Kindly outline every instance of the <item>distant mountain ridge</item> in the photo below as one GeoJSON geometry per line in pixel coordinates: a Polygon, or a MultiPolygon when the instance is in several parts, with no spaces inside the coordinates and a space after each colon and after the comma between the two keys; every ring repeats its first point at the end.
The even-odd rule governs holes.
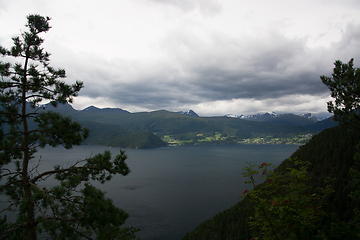
{"type": "Polygon", "coordinates": [[[247,120],[263,122],[277,122],[272,120],[279,117],[284,118],[284,116],[289,116],[291,115],[299,117],[303,119],[308,119],[313,121],[311,122],[316,122],[320,120],[314,115],[310,113],[299,114],[299,115],[294,114],[290,113],[284,114],[278,114],[274,112],[268,112],[264,113],[260,113],[253,115],[236,115],[228,114],[224,116],[228,117],[237,118],[247,120]]]}
{"type": "MultiPolygon", "coordinates": [[[[282,114],[278,114],[273,111],[271,112],[261,113],[250,115],[242,115],[244,114],[238,115],[230,114],[224,115],[224,117],[235,118],[263,122],[267,122],[274,118],[277,118],[286,115],[286,116],[293,115],[312,120],[314,122],[321,121],[327,118],[318,117],[310,113],[296,114],[290,113],[282,114]]],[[[66,103],[67,104],[58,104],[57,109],[60,110],[67,110],[84,112],[93,113],[101,113],[99,112],[108,113],[114,112],[131,113],[129,111],[118,108],[99,108],[92,105],[87,107],[82,110],[75,110],[70,104],[66,103]]],[[[200,117],[196,112],[192,110],[186,111],[177,111],[177,113],[194,117],[200,117]]],[[[54,108],[50,104],[46,104],[41,106],[47,108],[54,108]]]]}
{"type": "Polygon", "coordinates": [[[80,111],[87,112],[91,112],[95,113],[100,112],[120,112],[131,113],[127,111],[120,108],[98,108],[92,105],[80,111]]]}
{"type": "Polygon", "coordinates": [[[246,115],[240,114],[242,115],[237,115],[229,114],[225,115],[225,117],[229,117],[243,119],[247,120],[264,121],[268,119],[275,118],[273,117],[279,116],[274,112],[268,112],[266,113],[260,113],[252,115],[246,115]]]}
{"type": "Polygon", "coordinates": [[[187,111],[186,112],[184,111],[178,111],[177,113],[183,114],[194,117],[199,117],[199,115],[192,110],[187,111]]]}
{"type": "Polygon", "coordinates": [[[331,121],[316,121],[312,114],[294,115],[296,114],[283,114],[279,115],[274,112],[252,115],[248,117],[221,116],[215,117],[201,117],[192,110],[181,112],[172,112],[164,110],[132,113],[120,108],[99,108],[92,106],[86,108],[82,110],[75,110],[70,104],[60,104],[55,108],[49,104],[41,106],[40,111],[55,111],[71,117],[75,120],[86,124],[91,131],[87,144],[99,145],[142,148],[147,147],[156,147],[168,144],[234,144],[251,142],[257,144],[272,144],[275,142],[292,142],[295,138],[298,144],[304,136],[308,136],[319,132],[324,129],[333,127],[338,124],[331,121]],[[140,141],[142,139],[148,139],[144,142],[140,141]],[[138,134],[131,134],[138,132],[138,134]]]}
{"type": "Polygon", "coordinates": [[[35,111],[54,111],[71,117],[78,122],[84,127],[90,129],[90,135],[83,143],[85,144],[107,146],[111,147],[132,148],[147,148],[162,147],[168,144],[161,140],[162,139],[151,132],[142,130],[134,131],[130,131],[120,125],[109,122],[107,120],[109,116],[117,118],[131,113],[127,111],[119,108],[102,108],[102,109],[92,106],[90,106],[82,110],[76,110],[69,103],[59,104],[55,108],[49,103],[44,105],[38,106],[40,108],[35,111]]]}
{"type": "Polygon", "coordinates": [[[311,120],[314,120],[316,123],[316,121],[320,121],[320,119],[314,115],[310,113],[306,113],[304,114],[300,114],[299,116],[307,118],[311,120]]]}

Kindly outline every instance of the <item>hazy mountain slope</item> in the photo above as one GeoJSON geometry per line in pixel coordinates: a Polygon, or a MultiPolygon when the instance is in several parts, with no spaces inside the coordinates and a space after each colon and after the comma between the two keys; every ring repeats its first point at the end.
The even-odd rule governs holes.
{"type": "MultiPolygon", "coordinates": [[[[283,134],[298,134],[308,132],[308,130],[304,128],[296,126],[283,126],[261,122],[249,121],[239,119],[223,117],[196,117],[196,118],[181,114],[160,110],[162,111],[147,112],[116,115],[117,114],[104,114],[91,118],[92,120],[111,124],[117,124],[131,131],[142,131],[146,130],[158,134],[159,136],[166,135],[171,135],[182,134],[191,132],[198,133],[206,133],[210,132],[213,134],[216,132],[220,132],[229,135],[244,137],[262,136],[270,134],[278,135],[283,134]]],[[[83,115],[80,119],[89,119],[87,115],[83,115]]]]}
{"type": "Polygon", "coordinates": [[[303,126],[310,130],[314,132],[320,132],[328,128],[330,128],[334,127],[338,125],[338,122],[334,121],[332,116],[329,118],[325,119],[321,121],[307,125],[305,125],[303,126]]]}
{"type": "Polygon", "coordinates": [[[91,106],[82,111],[78,111],[68,104],[58,104],[56,108],[48,104],[41,107],[38,111],[55,111],[64,115],[68,115],[81,123],[83,127],[90,129],[90,134],[87,140],[84,141],[85,144],[127,148],[145,148],[166,146],[167,144],[161,140],[161,138],[150,132],[142,131],[129,131],[123,127],[117,124],[110,124],[108,119],[112,120],[112,119],[116,120],[122,115],[126,115],[131,114],[125,110],[110,108],[100,109],[91,106]]]}
{"type": "MultiPolygon", "coordinates": [[[[200,133],[207,134],[214,134],[218,132],[231,136],[235,136],[239,138],[257,137],[271,135],[281,136],[295,134],[308,133],[308,129],[296,126],[285,126],[253,121],[248,121],[240,119],[224,117],[193,117],[183,114],[162,110],[150,112],[129,113],[125,111],[102,111],[92,108],[88,111],[74,111],[71,108],[67,113],[75,119],[81,121],[89,121],[108,124],[118,125],[130,131],[149,131],[155,133],[159,136],[170,135],[182,135],[186,134],[191,135],[200,133]]],[[[64,108],[58,110],[66,109],[64,108]]]]}
{"type": "Polygon", "coordinates": [[[160,147],[168,145],[164,142],[157,136],[150,132],[146,131],[129,132],[120,126],[116,125],[106,124],[84,121],[80,121],[83,127],[90,129],[90,133],[88,138],[84,142],[85,144],[94,145],[98,145],[114,147],[129,148],[145,148],[160,147]]]}
{"type": "Polygon", "coordinates": [[[125,113],[129,113],[128,111],[118,108],[98,108],[94,106],[90,106],[82,110],[81,111],[81,112],[94,113],[103,113],[107,112],[107,113],[111,112],[115,112],[117,113],[121,112],[125,113]]]}
{"type": "MultiPolygon", "coordinates": [[[[327,129],[313,137],[308,143],[301,147],[291,156],[311,163],[309,170],[311,176],[313,185],[308,187],[313,188],[325,185],[324,180],[329,177],[337,179],[331,183],[335,191],[327,200],[327,206],[326,211],[333,214],[331,218],[325,219],[323,228],[330,227],[330,223],[333,222],[333,227],[340,226],[342,221],[347,222],[351,221],[354,217],[353,209],[355,204],[359,204],[348,198],[348,194],[354,190],[349,174],[349,170],[354,164],[353,157],[355,153],[355,149],[360,139],[360,134],[340,126],[329,129],[327,129]]],[[[182,238],[183,240],[204,239],[226,239],[247,240],[253,237],[253,232],[248,226],[249,216],[252,216],[252,203],[245,198],[234,206],[216,215],[198,226],[192,231],[182,238]]],[[[290,166],[288,161],[284,161],[278,168],[278,171],[290,166]]],[[[347,236],[339,234],[339,238],[330,238],[333,239],[351,239],[351,236],[347,236]]],[[[344,232],[352,230],[343,228],[344,232]]],[[[331,234],[330,230],[325,233],[331,234]]],[[[238,173],[241,174],[241,169],[238,173]]]]}
{"type": "Polygon", "coordinates": [[[284,114],[273,118],[272,118],[266,121],[267,122],[276,124],[295,125],[303,126],[304,125],[309,125],[314,123],[317,122],[313,120],[302,116],[300,116],[293,114],[284,114]]]}

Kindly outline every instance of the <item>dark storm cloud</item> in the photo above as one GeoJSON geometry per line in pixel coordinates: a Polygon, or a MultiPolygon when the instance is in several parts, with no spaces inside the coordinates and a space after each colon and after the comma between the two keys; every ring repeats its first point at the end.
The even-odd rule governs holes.
{"type": "Polygon", "coordinates": [[[146,78],[141,80],[141,82],[130,82],[112,83],[110,87],[106,87],[100,88],[94,85],[90,85],[84,89],[82,94],[92,98],[101,97],[106,97],[113,100],[115,102],[119,102],[123,105],[139,105],[152,109],[156,109],[167,108],[172,105],[175,106],[181,104],[195,104],[204,100],[196,94],[190,87],[180,83],[172,83],[164,81],[159,82],[158,79],[152,79],[146,78]]]}
{"type": "Polygon", "coordinates": [[[167,62],[157,65],[145,66],[138,62],[135,66],[127,79],[123,78],[124,74],[113,74],[113,77],[109,77],[109,73],[98,74],[98,78],[104,83],[102,87],[95,85],[86,86],[82,94],[91,97],[106,97],[122,105],[140,105],[150,109],[156,109],[198,104],[202,103],[222,100],[243,99],[265,100],[270,99],[279,99],[289,96],[295,95],[326,96],[328,89],[320,80],[320,75],[331,75],[334,60],[339,59],[346,62],[353,56],[357,65],[360,60],[359,33],[359,26],[349,26],[340,41],[333,44],[330,48],[310,49],[306,46],[306,39],[291,39],[278,34],[269,33],[262,39],[247,39],[247,41],[228,39],[224,36],[214,36],[211,41],[205,44],[192,35],[176,39],[176,34],[168,38],[164,48],[171,56],[167,62]]]}
{"type": "Polygon", "coordinates": [[[324,93],[327,89],[321,82],[317,73],[302,73],[298,75],[283,75],[273,76],[265,74],[257,73],[255,68],[254,70],[254,74],[250,75],[244,75],[240,72],[237,74],[230,75],[226,72],[225,72],[212,69],[207,72],[203,72],[199,82],[203,91],[206,95],[201,97],[210,97],[211,95],[212,100],[220,99],[225,100],[229,100],[235,98],[251,98],[258,100],[281,97],[282,96],[297,94],[309,94],[311,95],[324,93]]]}
{"type": "Polygon", "coordinates": [[[355,57],[355,65],[360,67],[360,30],[358,10],[360,6],[358,0],[330,1],[303,1],[290,4],[285,0],[267,1],[223,0],[134,0],[116,1],[106,0],[99,5],[98,1],[89,0],[69,1],[17,0],[0,3],[0,26],[2,33],[0,40],[1,45],[7,47],[11,45],[11,37],[19,33],[19,29],[24,26],[24,17],[31,12],[51,16],[53,29],[47,34],[44,48],[52,54],[52,66],[66,68],[68,75],[67,82],[83,81],[85,86],[74,104],[76,108],[82,108],[90,105],[119,107],[127,109],[153,110],[162,109],[173,110],[194,107],[206,113],[237,113],[233,110],[250,112],[295,109],[302,111],[308,109],[316,109],[326,112],[326,102],[329,98],[329,90],[321,83],[319,75],[331,76],[334,61],[338,59],[346,62],[355,57]]]}

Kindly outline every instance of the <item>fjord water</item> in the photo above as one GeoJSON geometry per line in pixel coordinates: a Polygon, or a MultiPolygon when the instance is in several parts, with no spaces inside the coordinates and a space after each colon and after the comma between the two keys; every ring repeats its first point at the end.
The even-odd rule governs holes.
{"type": "MultiPolygon", "coordinates": [[[[125,226],[132,226],[142,229],[137,235],[140,239],[149,240],[165,240],[179,239],[202,222],[237,203],[244,190],[250,187],[244,184],[245,179],[241,175],[243,168],[247,165],[246,161],[259,164],[266,161],[277,165],[292,154],[298,147],[293,145],[205,145],[201,146],[189,146],[167,147],[152,149],[125,149],[128,157],[127,163],[131,170],[129,176],[116,176],[111,181],[104,184],[95,185],[107,193],[107,197],[111,198],[116,206],[123,209],[130,214],[125,226]]],[[[42,163],[40,169],[51,169],[53,165],[59,164],[65,166],[69,163],[108,150],[115,154],[119,153],[120,149],[97,146],[76,146],[69,151],[59,147],[55,148],[47,147],[38,151],[37,156],[41,156],[42,163]]]]}

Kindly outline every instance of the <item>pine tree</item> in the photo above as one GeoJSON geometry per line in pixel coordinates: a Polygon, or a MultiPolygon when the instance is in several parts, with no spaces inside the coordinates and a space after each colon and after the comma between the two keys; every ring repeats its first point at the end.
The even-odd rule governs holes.
{"type": "Polygon", "coordinates": [[[49,65],[50,54],[41,47],[44,40],[40,36],[50,30],[50,18],[37,15],[28,15],[26,25],[27,31],[22,32],[20,36],[12,38],[14,46],[9,50],[0,46],[0,53],[5,59],[12,58],[16,61],[5,62],[0,61],[0,188],[0,194],[6,196],[6,207],[1,209],[0,226],[0,239],[37,239],[39,234],[52,239],[126,239],[135,238],[134,233],[138,230],[131,228],[120,228],[129,214],[114,206],[111,200],[106,198],[103,192],[91,185],[90,179],[103,183],[111,179],[113,175],[118,174],[127,175],[130,171],[125,162],[127,158],[123,150],[113,160],[109,151],[94,156],[77,162],[67,167],[59,165],[52,170],[42,172],[38,171],[39,162],[35,160],[34,155],[39,147],[63,145],[67,149],[79,144],[88,136],[89,131],[67,117],[62,116],[58,113],[42,110],[38,104],[48,100],[53,106],[70,102],[76,97],[83,86],[82,82],[76,81],[72,86],[61,80],[66,77],[65,69],[55,69],[49,65]],[[60,184],[48,188],[39,186],[39,182],[44,181],[50,177],[56,178],[60,184]],[[8,222],[7,217],[10,213],[16,216],[16,222],[8,222]]]}
{"type": "Polygon", "coordinates": [[[320,78],[325,85],[330,89],[331,95],[335,100],[327,103],[329,112],[334,114],[334,120],[338,121],[341,123],[347,123],[359,129],[360,129],[360,117],[359,113],[360,103],[360,68],[354,68],[354,59],[352,58],[347,64],[343,63],[339,60],[335,61],[332,77],[322,76],[320,78]]]}

